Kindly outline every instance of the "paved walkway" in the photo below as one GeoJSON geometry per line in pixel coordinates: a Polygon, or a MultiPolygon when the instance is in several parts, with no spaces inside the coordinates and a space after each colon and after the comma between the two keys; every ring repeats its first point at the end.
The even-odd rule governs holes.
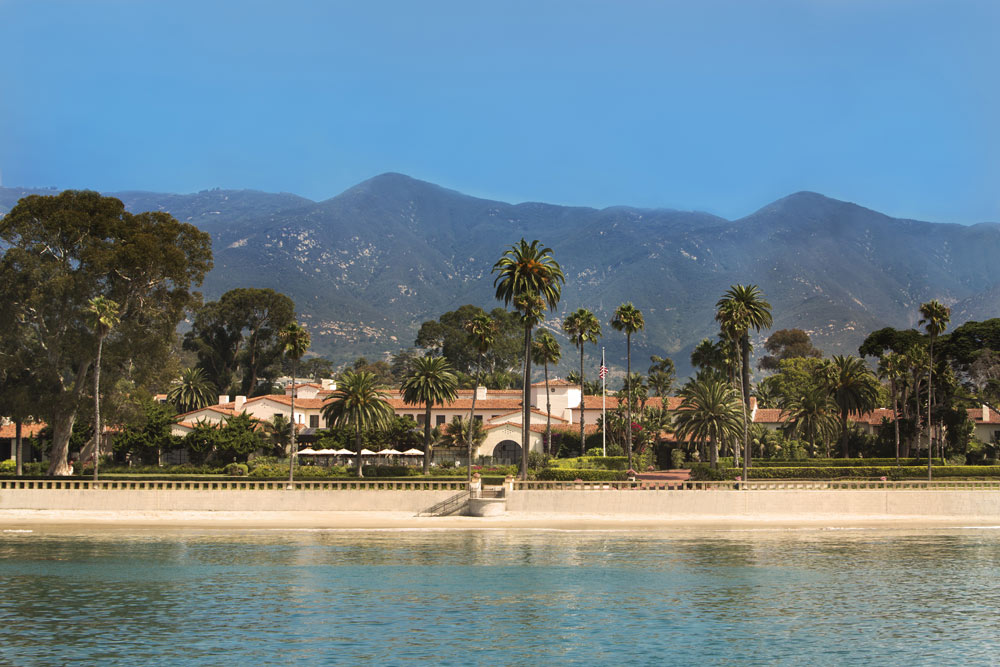
{"type": "Polygon", "coordinates": [[[647,481],[681,482],[686,481],[690,478],[690,469],[677,469],[673,470],[656,471],[644,473],[639,473],[635,476],[638,480],[647,481]]]}

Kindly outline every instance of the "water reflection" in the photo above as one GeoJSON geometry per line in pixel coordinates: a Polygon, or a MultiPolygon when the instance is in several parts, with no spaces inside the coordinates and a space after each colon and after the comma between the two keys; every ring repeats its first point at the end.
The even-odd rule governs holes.
{"type": "Polygon", "coordinates": [[[372,661],[394,665],[419,659],[442,663],[620,662],[639,665],[662,661],[719,663],[804,661],[806,656],[824,662],[990,662],[1000,600],[1000,531],[966,530],[912,531],[676,531],[663,533],[534,531],[160,531],[131,532],[23,533],[0,535],[0,618],[4,662],[61,664],[77,660],[122,664],[325,663],[372,661]]]}

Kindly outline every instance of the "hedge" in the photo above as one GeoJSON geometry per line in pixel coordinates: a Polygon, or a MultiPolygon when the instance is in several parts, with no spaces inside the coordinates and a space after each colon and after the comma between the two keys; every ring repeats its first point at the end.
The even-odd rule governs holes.
{"type": "MultiPolygon", "coordinates": [[[[896,458],[874,458],[866,459],[858,458],[854,459],[834,458],[829,459],[817,458],[818,459],[788,460],[768,460],[754,459],[752,463],[753,467],[851,467],[896,466],[896,458]]],[[[904,466],[926,464],[926,459],[922,460],[914,458],[900,458],[900,464],[904,466]]]]}
{"type": "Polygon", "coordinates": [[[546,468],[537,472],[536,480],[545,481],[574,481],[578,479],[585,481],[625,481],[627,477],[626,471],[622,470],[584,469],[555,468],[546,468]]]}
{"type": "MultiPolygon", "coordinates": [[[[927,466],[865,466],[822,467],[812,466],[798,466],[796,467],[755,467],[750,469],[748,479],[878,479],[885,476],[888,480],[910,479],[927,479],[927,466]]],[[[933,466],[933,478],[1000,478],[1000,466],[933,466]]],[[[691,480],[732,479],[743,474],[741,468],[721,468],[717,471],[712,471],[705,463],[692,468],[691,480]]]]}
{"type": "Polygon", "coordinates": [[[553,467],[571,469],[587,469],[618,470],[625,471],[627,468],[627,457],[623,456],[585,456],[551,460],[549,464],[553,467]]]}

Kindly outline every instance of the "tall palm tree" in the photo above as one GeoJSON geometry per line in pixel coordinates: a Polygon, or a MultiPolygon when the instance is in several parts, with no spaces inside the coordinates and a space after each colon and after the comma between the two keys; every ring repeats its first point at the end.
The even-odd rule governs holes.
{"type": "Polygon", "coordinates": [[[878,399],[878,382],[871,370],[866,366],[864,360],[858,357],[837,355],[825,364],[823,383],[832,396],[840,411],[840,434],[841,454],[844,459],[849,457],[849,440],[848,417],[851,412],[862,414],[877,407],[878,399]]]}
{"type": "Polygon", "coordinates": [[[561,351],[559,343],[549,331],[543,329],[535,338],[532,348],[532,355],[534,363],[544,365],[546,403],[546,439],[543,453],[550,454],[551,440],[551,409],[548,364],[558,364],[561,358],[561,351]]]}
{"type": "Polygon", "coordinates": [[[217,389],[209,380],[203,369],[195,367],[183,369],[178,379],[174,380],[167,394],[167,400],[181,413],[193,411],[212,404],[217,398],[217,389]]]}
{"type": "Polygon", "coordinates": [[[921,319],[918,324],[923,326],[930,338],[928,376],[928,479],[932,479],[932,419],[933,387],[934,345],[937,336],[945,330],[950,320],[950,309],[935,299],[920,306],[921,319]]]}
{"type": "Polygon", "coordinates": [[[838,431],[838,406],[827,389],[817,385],[806,389],[800,393],[784,397],[781,402],[782,412],[793,425],[792,429],[794,433],[800,433],[809,441],[813,455],[816,450],[816,436],[822,437],[826,445],[826,456],[829,457],[829,441],[838,431]]]}
{"type": "Polygon", "coordinates": [[[705,338],[700,341],[691,352],[691,364],[700,371],[709,372],[720,372],[725,366],[725,362],[726,356],[720,342],[705,338]]]}
{"type": "Polygon", "coordinates": [[[879,360],[878,377],[889,382],[892,399],[895,442],[895,450],[896,466],[900,467],[900,436],[899,427],[898,384],[903,375],[904,363],[902,355],[888,350],[879,360]]]}
{"type": "Polygon", "coordinates": [[[584,308],[580,308],[566,317],[563,324],[563,329],[570,337],[574,344],[580,351],[580,373],[579,377],[581,394],[581,399],[580,407],[581,411],[580,424],[581,456],[586,455],[585,428],[585,395],[584,346],[586,342],[596,343],[601,335],[600,323],[592,312],[584,308]]]}
{"type": "Polygon", "coordinates": [[[456,447],[463,444],[472,443],[478,446],[485,440],[486,434],[482,422],[474,420],[469,421],[464,419],[459,415],[455,415],[449,423],[445,427],[441,439],[442,444],[451,447],[456,447]]]}
{"type": "MultiPolygon", "coordinates": [[[[913,398],[913,414],[916,427],[915,441],[918,454],[923,431],[923,423],[920,418],[921,388],[926,379],[924,371],[931,364],[927,346],[923,344],[913,344],[906,349],[903,354],[904,365],[908,374],[908,384],[913,398]]],[[[908,440],[904,449],[904,459],[909,456],[910,441],[908,440]]],[[[905,394],[903,400],[904,409],[908,412],[909,408],[909,402],[905,394]]],[[[908,387],[904,386],[904,394],[908,387]]]]}
{"type": "MultiPolygon", "coordinates": [[[[645,324],[642,313],[631,304],[633,303],[629,302],[618,306],[610,323],[615,330],[626,333],[627,349],[626,394],[631,400],[631,337],[633,333],[644,329],[645,324]]],[[[628,469],[632,470],[632,401],[628,400],[627,407],[626,449],[627,453],[628,469]]]]}
{"type": "Polygon", "coordinates": [[[689,382],[681,391],[682,401],[674,420],[676,437],[682,441],[690,438],[696,442],[711,444],[711,464],[714,469],[718,467],[718,447],[720,442],[730,439],[738,434],[741,427],[740,416],[740,401],[732,386],[722,379],[712,378],[706,380],[689,382]]]}
{"type": "Polygon", "coordinates": [[[423,471],[425,475],[429,473],[431,457],[431,412],[434,404],[454,401],[457,397],[458,380],[450,363],[444,357],[437,356],[419,357],[412,360],[409,371],[402,383],[403,399],[406,404],[414,405],[425,404],[424,443],[424,454],[423,471]]]}
{"type": "MultiPolygon", "coordinates": [[[[750,347],[749,330],[753,329],[758,332],[772,326],[771,305],[765,300],[762,292],[757,285],[742,285],[738,284],[730,287],[716,305],[718,314],[722,314],[720,321],[725,328],[726,322],[732,327],[732,331],[739,334],[739,355],[741,368],[740,383],[744,412],[748,413],[750,409],[750,347]]],[[[751,461],[748,432],[744,427],[744,478],[751,461]]]]}
{"type": "Polygon", "coordinates": [[[101,445],[100,396],[100,380],[103,346],[104,341],[114,326],[119,323],[120,307],[118,303],[103,296],[97,296],[90,300],[86,309],[90,323],[98,338],[98,346],[95,364],[94,383],[94,466],[93,477],[94,481],[98,480],[99,461],[101,445]]]}
{"type": "Polygon", "coordinates": [[[673,360],[669,358],[661,357],[653,354],[650,358],[651,364],[648,371],[647,381],[650,389],[655,396],[662,397],[668,396],[675,379],[675,366],[673,360]]]}
{"type": "Polygon", "coordinates": [[[297,393],[296,377],[299,359],[310,349],[311,337],[307,330],[296,322],[291,322],[281,331],[279,335],[283,348],[284,355],[292,361],[292,390],[290,404],[290,415],[291,427],[289,484],[294,482],[294,467],[297,456],[295,412],[295,401],[297,393]]]}
{"type": "Polygon", "coordinates": [[[494,283],[496,298],[508,306],[514,303],[521,314],[525,330],[524,341],[524,372],[522,392],[522,404],[523,410],[521,475],[524,480],[527,476],[527,457],[530,444],[530,397],[531,331],[541,313],[537,308],[539,301],[551,310],[555,310],[561,297],[561,287],[565,280],[563,271],[552,255],[552,250],[535,240],[529,244],[523,239],[507,249],[493,267],[492,271],[496,276],[494,283]]]}
{"type": "Polygon", "coordinates": [[[383,392],[379,391],[377,375],[368,371],[355,371],[347,370],[342,373],[337,384],[337,388],[331,395],[323,410],[323,416],[328,423],[335,426],[354,427],[356,434],[357,462],[357,476],[362,478],[362,434],[367,431],[380,430],[386,428],[391,421],[394,413],[383,392]]]}
{"type": "MultiPolygon", "coordinates": [[[[483,357],[493,346],[499,331],[499,323],[484,313],[480,313],[465,323],[464,328],[468,334],[477,352],[477,370],[475,386],[472,397],[469,420],[471,423],[475,418],[475,408],[478,390],[482,380],[482,363],[483,357]]],[[[471,483],[472,467],[472,441],[471,436],[467,443],[467,480],[471,483]]]]}

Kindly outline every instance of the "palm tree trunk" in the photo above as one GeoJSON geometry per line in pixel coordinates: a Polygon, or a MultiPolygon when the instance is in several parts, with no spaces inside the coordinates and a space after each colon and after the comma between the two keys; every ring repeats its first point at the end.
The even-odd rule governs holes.
{"type": "Polygon", "coordinates": [[[356,429],[357,467],[357,477],[362,479],[363,475],[362,439],[362,434],[360,424],[356,429]]]}
{"type": "Polygon", "coordinates": [[[22,428],[22,421],[20,417],[16,417],[14,420],[15,424],[15,447],[16,469],[16,476],[20,477],[23,473],[23,451],[22,428]]]}
{"type": "Polygon", "coordinates": [[[934,337],[931,335],[930,348],[930,363],[928,373],[928,418],[927,422],[928,434],[928,446],[927,450],[928,458],[928,481],[932,481],[932,459],[933,455],[932,448],[932,433],[933,429],[932,422],[933,381],[933,365],[934,357],[933,353],[934,341],[934,337]]]}
{"type": "Polygon", "coordinates": [[[290,459],[289,484],[293,484],[294,480],[294,467],[297,456],[296,435],[295,410],[295,401],[297,390],[296,384],[297,364],[294,360],[293,363],[292,390],[291,397],[291,416],[290,423],[291,427],[290,446],[290,459]]]}
{"type": "Polygon", "coordinates": [[[483,354],[480,352],[477,359],[477,371],[475,385],[472,398],[467,435],[467,481],[471,484],[472,470],[472,438],[473,424],[475,413],[475,407],[477,395],[482,373],[482,360],[483,354]]]}
{"type": "Polygon", "coordinates": [[[841,409],[841,449],[843,458],[849,458],[848,429],[848,409],[841,409]]]}
{"type": "MultiPolygon", "coordinates": [[[[95,365],[94,398],[95,415],[94,424],[94,463],[93,480],[98,482],[100,449],[101,439],[100,406],[100,376],[103,342],[103,335],[99,339],[97,355],[95,365]]],[[[81,472],[82,470],[82,462],[81,463],[81,472]]]]}
{"type": "Polygon", "coordinates": [[[520,479],[527,480],[527,461],[530,444],[530,387],[531,353],[530,345],[531,341],[531,326],[526,320],[525,327],[524,352],[525,357],[522,399],[523,405],[522,444],[520,467],[520,479]]]}
{"type": "Polygon", "coordinates": [[[544,367],[546,394],[546,441],[542,452],[546,455],[551,455],[551,406],[549,385],[548,364],[547,359],[544,363],[544,367]]]}
{"type": "Polygon", "coordinates": [[[751,463],[752,454],[750,450],[747,423],[747,414],[750,410],[750,398],[749,393],[750,377],[749,360],[750,344],[748,331],[744,331],[741,340],[741,382],[742,400],[744,407],[744,479],[746,479],[746,472],[751,463]]]}
{"type": "MultiPolygon", "coordinates": [[[[585,429],[585,400],[584,377],[584,343],[581,339],[580,344],[580,380],[581,396],[580,413],[581,411],[580,422],[581,456],[586,456],[585,429]]],[[[607,423],[602,427],[607,431],[607,423]]]]}
{"type": "Polygon", "coordinates": [[[894,378],[890,378],[890,387],[893,397],[894,424],[895,442],[895,450],[896,464],[897,468],[900,467],[900,446],[899,423],[899,419],[896,382],[894,378]]]}
{"type": "Polygon", "coordinates": [[[631,411],[632,403],[630,361],[630,333],[627,333],[627,364],[626,387],[627,413],[626,436],[627,447],[628,467],[629,471],[633,469],[632,450],[632,413],[631,411]]]}
{"type": "Polygon", "coordinates": [[[423,474],[428,475],[429,471],[431,456],[430,440],[431,424],[431,417],[432,403],[427,401],[425,412],[424,445],[423,474]]]}

